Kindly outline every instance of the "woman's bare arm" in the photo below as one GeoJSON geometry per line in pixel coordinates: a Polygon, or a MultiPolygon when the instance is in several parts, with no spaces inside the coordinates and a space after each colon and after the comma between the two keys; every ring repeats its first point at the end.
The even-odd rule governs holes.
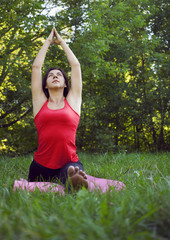
{"type": "Polygon", "coordinates": [[[54,31],[53,28],[49,36],[45,42],[44,43],[37,55],[33,63],[32,68],[32,77],[31,81],[32,95],[33,99],[37,99],[37,98],[41,97],[42,93],[43,93],[42,84],[42,68],[45,58],[47,51],[49,47],[52,43],[54,34],[54,31]]]}
{"type": "Polygon", "coordinates": [[[43,91],[42,86],[42,68],[45,58],[47,51],[49,47],[53,42],[54,32],[54,28],[53,28],[49,36],[42,46],[35,59],[32,66],[32,75],[31,82],[32,96],[33,110],[34,116],[36,115],[41,108],[44,103],[47,99],[43,91]]]}
{"type": "Polygon", "coordinates": [[[80,64],[78,60],[72,51],[62,38],[60,37],[55,28],[54,33],[55,31],[56,40],[54,40],[54,42],[61,46],[63,49],[67,57],[69,63],[71,67],[71,88],[67,97],[67,101],[68,100],[70,105],[72,106],[74,110],[80,114],[81,103],[82,97],[82,81],[81,68],[80,64]]]}

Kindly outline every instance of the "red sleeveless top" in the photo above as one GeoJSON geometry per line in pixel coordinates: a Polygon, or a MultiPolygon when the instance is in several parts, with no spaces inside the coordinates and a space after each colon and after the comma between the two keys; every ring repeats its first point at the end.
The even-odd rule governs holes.
{"type": "Polygon", "coordinates": [[[35,117],[34,119],[38,134],[38,148],[36,153],[35,151],[34,157],[35,161],[45,167],[53,169],[57,169],[62,167],[66,164],[72,162],[76,162],[79,160],[76,151],[76,147],[75,143],[76,137],[76,133],[79,122],[80,117],[71,107],[68,103],[66,99],[64,99],[65,104],[64,108],[57,110],[52,110],[47,107],[48,101],[46,102],[35,117]]]}

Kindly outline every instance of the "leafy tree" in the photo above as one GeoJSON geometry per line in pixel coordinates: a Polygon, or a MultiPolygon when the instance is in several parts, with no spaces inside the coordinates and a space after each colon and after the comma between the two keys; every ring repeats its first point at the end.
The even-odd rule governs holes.
{"type": "Polygon", "coordinates": [[[27,0],[15,1],[12,0],[8,1],[2,0],[0,8],[1,18],[0,30],[1,34],[0,41],[1,50],[0,63],[0,103],[1,109],[0,118],[1,150],[14,152],[16,151],[20,152],[21,148],[21,140],[22,142],[22,152],[27,151],[32,149],[32,142],[34,142],[35,136],[35,129],[32,127],[33,123],[32,115],[30,113],[32,112],[30,84],[31,70],[31,63],[35,54],[36,50],[40,43],[45,30],[42,26],[42,22],[47,23],[46,16],[42,15],[43,7],[43,1],[38,0],[34,1],[27,0]]]}
{"type": "MultiPolygon", "coordinates": [[[[30,78],[32,62],[40,47],[44,38],[48,36],[52,25],[55,25],[60,34],[64,37],[75,53],[81,63],[83,78],[83,101],[80,125],[78,130],[77,143],[78,148],[87,151],[117,151],[122,149],[143,151],[168,150],[170,145],[169,124],[168,119],[170,93],[169,88],[169,73],[168,69],[169,57],[169,17],[168,13],[169,5],[168,0],[132,0],[123,1],[119,0],[100,0],[96,1],[90,0],[72,0],[30,1],[24,0],[22,1],[10,1],[10,5],[3,0],[1,6],[2,22],[0,26],[1,34],[0,44],[2,49],[0,58],[1,66],[0,71],[1,75],[0,86],[1,91],[0,99],[1,103],[0,128],[2,138],[1,149],[20,152],[26,152],[35,148],[36,144],[36,133],[31,112],[30,78]],[[55,17],[47,14],[53,7],[58,8],[55,17]]],[[[70,75],[70,68],[62,50],[52,46],[47,54],[43,71],[52,66],[60,66],[70,75]]]]}

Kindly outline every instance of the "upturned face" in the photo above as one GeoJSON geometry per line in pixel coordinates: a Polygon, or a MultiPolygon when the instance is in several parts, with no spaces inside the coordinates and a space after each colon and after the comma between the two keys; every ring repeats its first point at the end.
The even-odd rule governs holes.
{"type": "Polygon", "coordinates": [[[66,87],[65,80],[63,75],[61,71],[56,69],[55,70],[51,70],[48,75],[47,78],[46,87],[47,89],[58,88],[62,88],[66,87]]]}

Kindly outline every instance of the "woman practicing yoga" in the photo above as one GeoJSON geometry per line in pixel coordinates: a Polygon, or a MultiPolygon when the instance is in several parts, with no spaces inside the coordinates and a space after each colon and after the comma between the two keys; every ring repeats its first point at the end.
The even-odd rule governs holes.
{"type": "Polygon", "coordinates": [[[31,80],[32,95],[33,113],[38,135],[38,148],[34,155],[34,159],[31,164],[30,167],[28,179],[30,182],[37,181],[51,181],[60,180],[64,185],[67,182],[72,185],[74,190],[84,186],[88,189],[88,181],[83,166],[76,153],[76,147],[75,143],[76,137],[76,133],[80,118],[82,97],[82,80],[80,63],[69,47],[57,32],[54,26],[47,40],[44,43],[33,63],[32,70],[32,82],[31,80]],[[43,80],[41,70],[48,49],[51,44],[57,44],[61,46],[66,55],[71,68],[71,86],[69,91],[68,81],[67,77],[61,69],[53,67],[48,70],[43,80]]]}

